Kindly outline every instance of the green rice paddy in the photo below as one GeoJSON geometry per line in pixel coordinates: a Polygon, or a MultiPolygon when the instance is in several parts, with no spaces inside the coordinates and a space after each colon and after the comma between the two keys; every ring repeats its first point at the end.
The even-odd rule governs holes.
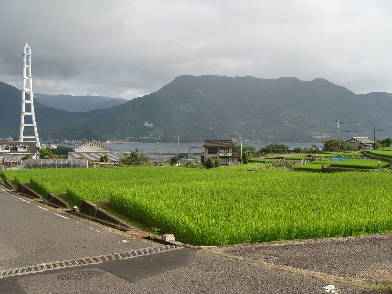
{"type": "Polygon", "coordinates": [[[336,161],[330,164],[330,167],[355,168],[362,169],[371,169],[384,168],[389,166],[389,163],[387,162],[371,159],[353,159],[351,160],[336,161]]]}
{"type": "Polygon", "coordinates": [[[392,173],[360,173],[352,172],[331,174],[269,170],[247,171],[248,165],[239,167],[223,167],[215,169],[200,169],[165,167],[135,167],[113,168],[65,169],[22,170],[5,172],[6,177],[11,180],[15,179],[30,184],[42,193],[61,193],[68,192],[76,202],[86,199],[94,201],[101,200],[110,200],[113,208],[124,216],[160,230],[161,233],[174,233],[180,241],[198,245],[219,245],[319,237],[346,236],[392,231],[392,173]]]}

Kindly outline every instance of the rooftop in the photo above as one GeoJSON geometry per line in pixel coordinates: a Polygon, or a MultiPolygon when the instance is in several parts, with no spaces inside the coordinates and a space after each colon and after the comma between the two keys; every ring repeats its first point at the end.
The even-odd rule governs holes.
{"type": "Polygon", "coordinates": [[[234,147],[234,144],[232,140],[204,140],[203,145],[203,147],[225,147],[229,148],[230,147],[234,147]]]}
{"type": "Polygon", "coordinates": [[[0,142],[0,146],[8,146],[12,149],[12,147],[17,147],[26,146],[27,148],[27,152],[23,151],[11,150],[12,151],[6,153],[35,153],[38,151],[38,147],[36,146],[36,142],[27,142],[11,141],[7,141],[1,140],[0,142]]]}
{"type": "Polygon", "coordinates": [[[350,141],[353,140],[359,142],[357,143],[366,144],[374,144],[374,141],[371,139],[367,137],[352,137],[354,138],[350,139],[350,141]]]}

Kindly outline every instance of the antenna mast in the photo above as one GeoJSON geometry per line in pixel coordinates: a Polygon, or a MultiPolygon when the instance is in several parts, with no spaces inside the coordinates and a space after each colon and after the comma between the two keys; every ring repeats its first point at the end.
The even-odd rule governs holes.
{"type": "Polygon", "coordinates": [[[35,142],[37,147],[40,148],[40,144],[35,116],[34,105],[34,98],[32,86],[32,78],[31,55],[31,50],[30,46],[26,43],[24,47],[24,54],[23,77],[23,81],[21,103],[21,116],[20,125],[19,142],[35,142]],[[24,135],[24,131],[27,126],[33,128],[34,136],[30,135],[24,135]],[[31,118],[31,121],[26,122],[25,118],[31,118]]]}

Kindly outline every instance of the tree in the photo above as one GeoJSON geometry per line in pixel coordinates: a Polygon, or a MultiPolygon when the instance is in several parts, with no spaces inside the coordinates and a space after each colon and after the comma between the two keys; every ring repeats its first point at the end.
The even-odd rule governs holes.
{"type": "Polygon", "coordinates": [[[250,157],[248,152],[244,152],[242,155],[242,163],[244,164],[248,164],[249,160],[250,157]]]}
{"type": "Polygon", "coordinates": [[[42,159],[54,159],[58,158],[56,154],[55,154],[49,150],[47,149],[39,149],[38,154],[39,152],[39,158],[42,159]]]}
{"type": "Polygon", "coordinates": [[[299,147],[296,147],[292,149],[292,152],[295,153],[302,153],[303,151],[303,149],[299,147]]]}
{"type": "Polygon", "coordinates": [[[99,162],[108,162],[108,156],[106,155],[104,155],[100,157],[99,162]]]}
{"type": "Polygon", "coordinates": [[[318,146],[314,145],[310,146],[312,147],[307,147],[303,149],[303,153],[312,153],[310,154],[318,153],[319,151],[319,150],[318,146]]]}
{"type": "MultiPolygon", "coordinates": [[[[243,146],[242,150],[244,154],[246,152],[247,152],[249,156],[253,157],[257,155],[258,153],[257,148],[253,146],[243,146]]],[[[241,147],[237,145],[233,147],[233,152],[240,152],[241,148],[241,147]]]]}
{"type": "Polygon", "coordinates": [[[129,155],[124,157],[120,159],[120,162],[125,165],[139,165],[137,166],[144,165],[148,165],[149,163],[149,159],[142,153],[138,151],[138,149],[133,150],[135,151],[131,151],[129,155]]]}
{"type": "Polygon", "coordinates": [[[59,146],[55,149],[50,149],[51,152],[57,155],[64,155],[64,156],[68,155],[68,153],[73,151],[73,148],[68,147],[64,146],[59,146]]]}
{"type": "Polygon", "coordinates": [[[334,152],[347,151],[352,149],[351,145],[343,140],[339,139],[331,139],[326,141],[325,140],[323,150],[325,151],[334,152]]]}
{"type": "Polygon", "coordinates": [[[288,153],[289,151],[289,147],[283,144],[275,143],[271,143],[265,147],[261,149],[260,148],[260,153],[280,153],[278,154],[288,153]]]}
{"type": "Polygon", "coordinates": [[[392,139],[388,137],[382,140],[376,140],[376,144],[377,142],[380,143],[381,147],[390,147],[392,143],[392,139]]]}
{"type": "Polygon", "coordinates": [[[180,155],[176,155],[172,157],[169,160],[169,162],[171,166],[175,166],[183,157],[180,155]]]}

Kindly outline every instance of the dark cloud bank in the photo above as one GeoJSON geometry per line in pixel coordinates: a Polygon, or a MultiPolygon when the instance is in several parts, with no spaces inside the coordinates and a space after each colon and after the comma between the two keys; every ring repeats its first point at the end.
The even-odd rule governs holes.
{"type": "Polygon", "coordinates": [[[20,87],[21,54],[25,41],[29,42],[33,51],[33,67],[35,90],[45,93],[83,94],[113,96],[130,98],[154,91],[180,74],[216,74],[234,76],[251,75],[264,78],[274,78],[282,76],[295,76],[308,81],[316,77],[323,77],[357,92],[380,91],[392,91],[392,63],[390,55],[392,44],[391,2],[387,0],[364,1],[360,0],[315,0],[239,1],[235,0],[221,1],[205,0],[133,1],[121,0],[111,1],[97,0],[69,1],[49,0],[0,0],[0,80],[20,87]]]}

